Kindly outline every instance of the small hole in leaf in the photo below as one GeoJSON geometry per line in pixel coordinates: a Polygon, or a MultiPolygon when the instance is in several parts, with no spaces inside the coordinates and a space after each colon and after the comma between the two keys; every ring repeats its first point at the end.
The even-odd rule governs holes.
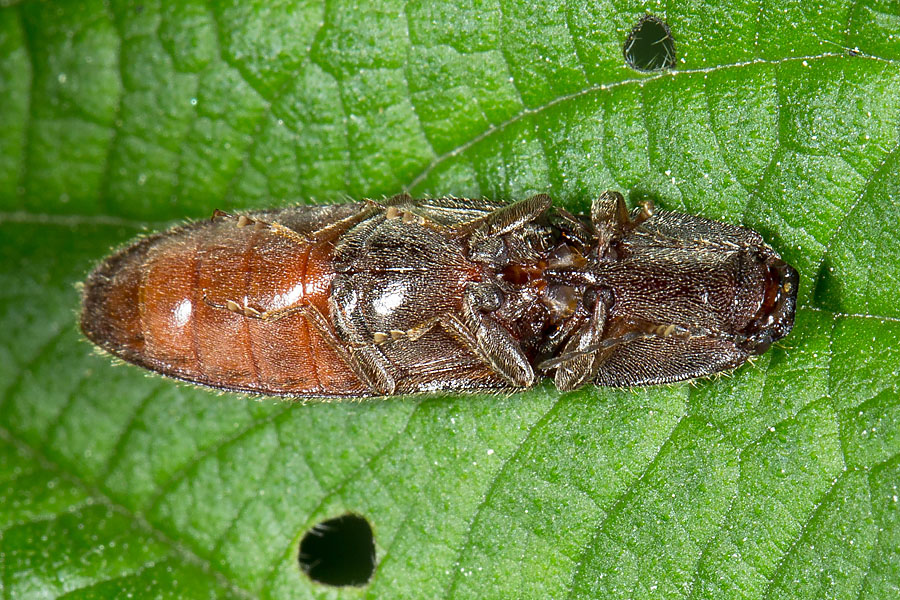
{"type": "Polygon", "coordinates": [[[311,528],[304,536],[300,543],[298,557],[301,570],[318,583],[335,586],[363,586],[370,580],[375,568],[375,548],[373,531],[368,521],[360,515],[348,514],[320,522],[311,528]]]}
{"type": "Polygon", "coordinates": [[[668,25],[660,18],[651,14],[645,14],[636,24],[627,38],[623,47],[624,58],[628,66],[638,71],[645,72],[651,72],[669,69],[675,67],[675,47],[674,38],[668,25]]]}

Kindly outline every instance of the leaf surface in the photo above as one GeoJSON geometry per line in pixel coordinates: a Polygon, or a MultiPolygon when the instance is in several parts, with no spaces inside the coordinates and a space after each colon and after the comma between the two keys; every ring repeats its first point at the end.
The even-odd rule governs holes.
{"type": "Polygon", "coordinates": [[[354,2],[232,1],[7,2],[0,12],[0,421],[0,589],[6,598],[206,597],[617,598],[889,598],[900,592],[900,283],[900,9],[880,0],[817,3],[670,2],[663,14],[676,39],[677,71],[642,75],[624,66],[621,46],[637,19],[657,4],[606,2],[354,2]],[[77,331],[78,283],[107,251],[148,229],[225,210],[392,194],[400,192],[516,199],[543,190],[572,211],[584,212],[600,191],[614,188],[661,206],[756,228],[801,274],[800,307],[792,336],[732,376],[681,385],[625,392],[591,387],[561,396],[549,383],[513,396],[445,395],[369,402],[294,404],[221,395],[153,377],[95,354],[77,331]],[[314,585],[298,568],[298,541],[313,524],[349,511],[364,516],[374,528],[378,565],[371,583],[360,589],[314,585]]]}

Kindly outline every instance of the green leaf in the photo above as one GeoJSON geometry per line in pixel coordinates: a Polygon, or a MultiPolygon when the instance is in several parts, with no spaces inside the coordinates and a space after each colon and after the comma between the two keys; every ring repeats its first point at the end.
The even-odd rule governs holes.
{"type": "Polygon", "coordinates": [[[0,12],[0,489],[0,591],[8,598],[206,597],[627,598],[889,598],[900,590],[900,148],[900,8],[887,0],[697,3],[521,2],[394,2],[84,0],[53,2],[4,2],[0,12]],[[415,193],[519,198],[543,190],[572,211],[584,211],[602,189],[622,189],[632,201],[650,196],[661,206],[756,228],[802,275],[795,332],[772,351],[728,377],[660,388],[620,391],[590,387],[562,396],[548,383],[515,396],[447,395],[364,402],[299,404],[221,395],[154,377],[96,354],[75,327],[79,281],[112,247],[179,218],[205,218],[211,211],[392,194],[405,188],[415,193]],[[332,588],[311,582],[298,566],[298,544],[311,526],[349,511],[365,517],[374,529],[378,567],[363,588],[332,588]],[[668,23],[676,40],[677,72],[640,74],[624,66],[622,44],[639,17],[652,10],[668,23]]]}

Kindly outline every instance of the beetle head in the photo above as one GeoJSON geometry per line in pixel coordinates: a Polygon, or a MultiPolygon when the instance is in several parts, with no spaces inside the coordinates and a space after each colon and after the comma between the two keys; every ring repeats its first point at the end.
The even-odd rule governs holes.
{"type": "Polygon", "coordinates": [[[763,277],[763,300],[758,310],[742,332],[747,337],[741,346],[751,354],[758,355],[766,352],[773,343],[785,337],[793,328],[799,277],[797,271],[774,254],[760,259],[765,270],[763,277]]]}

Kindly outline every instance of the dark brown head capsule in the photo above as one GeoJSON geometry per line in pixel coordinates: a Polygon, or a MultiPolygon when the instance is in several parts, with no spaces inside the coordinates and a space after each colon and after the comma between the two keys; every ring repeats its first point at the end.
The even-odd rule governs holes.
{"type": "MultiPolygon", "coordinates": [[[[796,270],[779,258],[772,255],[758,257],[758,263],[764,267],[763,301],[760,308],[743,333],[748,337],[745,347],[751,354],[758,355],[767,351],[772,343],[786,336],[793,327],[797,291],[799,280],[796,270]]],[[[752,279],[759,279],[757,273],[752,279]]],[[[751,293],[757,293],[754,289],[751,293]]]]}
{"type": "Polygon", "coordinates": [[[135,242],[98,265],[85,286],[81,327],[90,340],[123,359],[164,374],[215,388],[285,396],[344,397],[415,393],[442,389],[460,391],[530,387],[543,375],[551,375],[562,391],[591,382],[618,387],[687,380],[737,366],[784,336],[792,328],[798,277],[755,232],[696,217],[641,208],[629,215],[621,195],[608,191],[593,204],[591,218],[576,217],[552,206],[545,194],[509,205],[488,201],[449,198],[414,200],[404,194],[382,202],[325,207],[302,207],[238,216],[217,213],[212,220],[178,228],[135,242]]]}

